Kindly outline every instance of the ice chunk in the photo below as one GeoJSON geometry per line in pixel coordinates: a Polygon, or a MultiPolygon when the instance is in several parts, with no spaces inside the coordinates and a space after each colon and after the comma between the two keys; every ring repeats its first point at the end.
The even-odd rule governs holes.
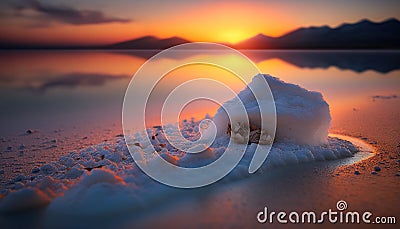
{"type": "MultiPolygon", "coordinates": [[[[329,106],[320,93],[306,90],[297,85],[286,83],[276,78],[269,75],[256,75],[248,86],[237,95],[245,106],[249,119],[250,127],[261,128],[259,103],[266,103],[271,102],[267,99],[262,99],[258,103],[250,89],[251,87],[256,94],[260,91],[269,89],[262,88],[258,82],[261,76],[267,81],[273,95],[276,109],[277,123],[275,137],[275,141],[284,142],[293,142],[297,144],[319,145],[327,142],[328,131],[331,121],[329,106]]],[[[229,123],[228,115],[221,107],[215,115],[213,120],[217,128],[217,136],[227,134],[229,123]]],[[[272,140],[267,137],[271,130],[260,130],[265,132],[262,143],[268,143],[272,140]]],[[[270,111],[266,110],[262,117],[268,117],[272,116],[270,111]]],[[[232,103],[232,100],[225,103],[227,104],[232,103]]]]}

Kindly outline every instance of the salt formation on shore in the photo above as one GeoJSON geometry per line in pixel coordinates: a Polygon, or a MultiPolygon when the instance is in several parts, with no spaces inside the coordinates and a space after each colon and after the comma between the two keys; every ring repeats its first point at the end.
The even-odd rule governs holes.
{"type": "MultiPolygon", "coordinates": [[[[217,111],[214,117],[214,121],[218,129],[218,136],[232,132],[233,138],[239,143],[243,143],[243,136],[239,133],[246,128],[250,128],[250,143],[270,144],[272,140],[272,130],[261,129],[260,112],[258,103],[269,103],[268,98],[257,102],[253,94],[260,94],[267,89],[259,86],[263,77],[267,81],[271,90],[276,107],[277,121],[275,141],[280,142],[291,142],[299,144],[320,145],[318,144],[326,143],[331,120],[329,107],[319,92],[309,91],[297,85],[286,83],[276,78],[269,75],[257,75],[247,87],[239,93],[238,97],[243,103],[249,118],[250,127],[242,123],[236,123],[231,126],[229,122],[228,116],[222,107],[217,111]],[[253,93],[250,89],[253,88],[253,93]]],[[[266,110],[262,117],[267,118],[271,115],[272,111],[266,110]]],[[[230,105],[235,100],[232,100],[225,103],[230,105]]]]}
{"type": "MultiPolygon", "coordinates": [[[[170,193],[178,190],[156,182],[143,173],[134,162],[122,137],[117,137],[115,142],[104,142],[80,151],[69,152],[61,157],[58,161],[47,164],[26,175],[19,175],[8,183],[0,193],[4,197],[0,199],[0,212],[12,212],[41,207],[50,202],[47,208],[47,219],[59,223],[68,222],[68,216],[106,215],[123,211],[143,209],[158,201],[170,198],[170,193]]],[[[276,138],[269,155],[257,173],[262,173],[274,167],[307,162],[332,160],[351,156],[359,150],[350,142],[336,138],[326,137],[330,121],[329,109],[321,94],[303,89],[296,85],[285,83],[273,77],[259,75],[266,78],[270,85],[276,104],[278,119],[276,138]]],[[[156,151],[166,160],[176,165],[187,167],[196,167],[208,164],[219,158],[224,152],[231,138],[226,133],[228,126],[228,122],[223,120],[223,115],[219,110],[214,119],[217,123],[217,127],[223,132],[206,151],[193,156],[177,149],[168,142],[163,129],[158,127],[148,129],[144,137],[149,138],[156,151]]],[[[248,172],[248,167],[258,144],[251,143],[247,148],[243,158],[237,166],[220,182],[229,182],[250,176],[248,172]]],[[[180,122],[182,135],[188,140],[193,141],[199,138],[199,125],[200,121],[190,121],[180,122]]],[[[257,126],[256,110],[250,109],[256,107],[246,89],[238,95],[243,99],[248,99],[246,107],[250,113],[251,124],[257,126]]],[[[267,135],[264,141],[271,141],[267,135]]],[[[138,143],[137,148],[142,148],[138,143]]]]}
{"type": "MultiPolygon", "coordinates": [[[[161,199],[170,197],[170,192],[175,190],[153,180],[146,175],[136,166],[131,157],[123,139],[117,138],[115,142],[105,142],[80,151],[71,152],[61,157],[59,161],[47,164],[26,176],[21,175],[9,182],[5,189],[1,190],[1,194],[6,196],[0,200],[0,212],[15,212],[44,206],[51,201],[47,211],[52,217],[60,216],[61,222],[64,214],[73,215],[85,215],[106,214],[123,210],[146,208],[154,197],[161,199]],[[50,166],[53,170],[47,170],[50,166]]],[[[319,146],[301,145],[290,143],[275,142],[266,161],[257,173],[262,173],[274,167],[316,161],[332,160],[351,156],[357,152],[357,148],[347,141],[329,137],[326,143],[319,146]]],[[[200,166],[211,162],[224,152],[229,136],[219,138],[209,150],[216,156],[210,157],[189,158],[185,153],[175,149],[169,145],[164,143],[166,139],[162,130],[155,128],[148,131],[149,137],[156,136],[154,144],[158,146],[159,154],[172,163],[183,166],[200,166]]],[[[253,155],[256,144],[249,145],[243,158],[239,164],[222,182],[229,182],[250,176],[247,170],[253,155]]],[[[198,134],[195,130],[199,122],[188,122],[181,123],[185,130],[184,135],[190,140],[198,139],[198,134]]]]}

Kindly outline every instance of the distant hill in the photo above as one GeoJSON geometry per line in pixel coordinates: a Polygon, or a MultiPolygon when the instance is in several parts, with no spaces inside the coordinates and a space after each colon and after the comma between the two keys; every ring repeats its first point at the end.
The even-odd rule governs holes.
{"type": "MultiPolygon", "coordinates": [[[[237,49],[400,49],[400,22],[396,19],[389,19],[385,21],[377,23],[365,19],[359,22],[352,24],[345,23],[335,28],[331,28],[327,26],[300,28],[286,34],[280,37],[270,37],[263,34],[259,34],[251,38],[230,46],[237,49]]],[[[146,36],[140,38],[114,44],[104,47],[111,49],[165,49],[176,45],[191,42],[178,37],[173,37],[165,39],[159,39],[153,36],[146,36]]]]}
{"type": "Polygon", "coordinates": [[[231,46],[238,49],[269,49],[271,48],[271,44],[276,40],[276,38],[270,37],[260,33],[260,34],[248,39],[231,46]]]}
{"type": "Polygon", "coordinates": [[[139,38],[110,45],[105,48],[116,49],[165,49],[173,46],[190,42],[190,41],[178,37],[174,37],[163,39],[159,39],[153,36],[147,36],[139,38]]]}
{"type": "Polygon", "coordinates": [[[240,49],[396,49],[400,48],[400,21],[394,19],[390,19],[379,23],[372,22],[368,20],[363,20],[357,23],[351,24],[343,24],[335,28],[331,28],[327,26],[302,28],[298,29],[276,38],[270,37],[261,34],[231,46],[240,49]]]}

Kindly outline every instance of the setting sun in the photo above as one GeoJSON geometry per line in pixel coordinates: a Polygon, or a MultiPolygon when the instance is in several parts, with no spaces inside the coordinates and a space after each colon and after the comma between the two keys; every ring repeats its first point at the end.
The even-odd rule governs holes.
{"type": "Polygon", "coordinates": [[[226,31],[220,34],[218,38],[218,39],[223,40],[224,40],[229,43],[234,44],[244,40],[248,38],[249,36],[250,35],[244,32],[245,31],[236,30],[234,31],[226,31]]]}

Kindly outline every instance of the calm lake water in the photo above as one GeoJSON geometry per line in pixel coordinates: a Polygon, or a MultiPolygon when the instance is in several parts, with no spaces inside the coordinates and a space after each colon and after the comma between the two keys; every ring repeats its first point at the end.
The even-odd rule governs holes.
{"type": "MultiPolygon", "coordinates": [[[[101,128],[120,128],[123,97],[127,86],[132,76],[147,59],[157,52],[154,51],[14,51],[0,53],[0,130],[0,136],[6,137],[23,133],[28,129],[51,130],[76,128],[81,132],[101,128]]],[[[367,109],[371,112],[399,113],[400,69],[400,51],[280,51],[276,51],[241,51],[253,61],[254,61],[262,72],[270,74],[288,82],[298,84],[308,89],[321,92],[330,105],[333,118],[332,128],[345,129],[346,125],[352,125],[352,117],[356,113],[367,109]]],[[[158,124],[157,114],[163,99],[175,87],[186,80],[197,77],[208,77],[220,79],[238,92],[245,86],[242,82],[222,71],[202,66],[193,66],[174,72],[156,87],[160,90],[153,92],[155,110],[150,109],[148,115],[149,125],[158,124]]],[[[201,118],[216,111],[218,105],[205,101],[198,101],[186,107],[180,118],[201,118]]],[[[189,60],[193,53],[189,52],[173,57],[179,59],[185,58],[189,60]]],[[[375,123],[383,119],[374,119],[375,123]]],[[[173,58],[165,61],[173,62],[173,58]]],[[[200,84],[198,89],[202,89],[200,84]]]]}

